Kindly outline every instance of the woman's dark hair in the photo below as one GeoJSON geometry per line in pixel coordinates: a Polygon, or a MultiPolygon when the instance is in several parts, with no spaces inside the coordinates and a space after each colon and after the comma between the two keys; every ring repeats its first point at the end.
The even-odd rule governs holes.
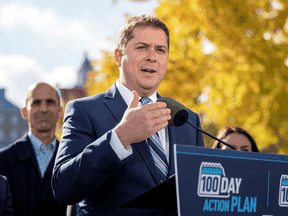
{"type": "MultiPolygon", "coordinates": [[[[227,136],[233,133],[235,133],[242,134],[248,138],[251,144],[252,153],[253,152],[259,152],[258,148],[255,141],[252,137],[247,131],[242,128],[235,126],[228,126],[220,130],[217,137],[218,138],[221,140],[225,139],[227,136]]],[[[221,142],[215,141],[212,147],[213,149],[218,148],[219,150],[222,146],[221,142]]]]}

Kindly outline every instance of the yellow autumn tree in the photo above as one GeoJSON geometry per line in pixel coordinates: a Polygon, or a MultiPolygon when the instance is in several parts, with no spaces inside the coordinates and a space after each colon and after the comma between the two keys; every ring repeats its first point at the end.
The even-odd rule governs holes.
{"type": "MultiPolygon", "coordinates": [[[[159,6],[154,11],[156,16],[165,22],[170,30],[171,39],[168,68],[166,76],[158,89],[161,95],[171,97],[177,100],[200,115],[202,120],[202,127],[215,135],[219,129],[228,125],[236,125],[244,128],[252,134],[261,150],[273,146],[278,153],[288,153],[286,145],[288,141],[288,104],[287,100],[288,86],[288,41],[287,37],[288,31],[288,1],[248,0],[239,1],[233,0],[228,1],[200,0],[170,0],[168,1],[159,1],[159,6]],[[207,54],[207,47],[215,47],[215,51],[207,54]]],[[[95,63],[101,65],[101,70],[92,73],[87,85],[87,90],[90,95],[104,91],[118,78],[119,73],[112,53],[104,52],[104,57],[95,63]]],[[[211,146],[211,139],[204,137],[207,146],[211,146]]]]}
{"type": "Polygon", "coordinates": [[[232,1],[197,0],[193,1],[187,0],[180,1],[162,1],[155,11],[155,15],[166,23],[170,29],[171,37],[170,62],[166,78],[159,90],[164,94],[176,98],[194,111],[203,114],[203,127],[208,129],[208,125],[214,124],[219,129],[228,125],[237,125],[243,127],[252,134],[260,148],[263,149],[274,143],[279,153],[288,153],[287,143],[288,135],[288,111],[287,107],[288,79],[287,36],[288,30],[288,2],[261,0],[232,1]],[[216,51],[208,55],[204,53],[203,46],[208,40],[215,45],[216,51]]]}
{"type": "Polygon", "coordinates": [[[116,64],[113,53],[110,53],[106,51],[103,51],[102,54],[103,54],[103,58],[99,61],[93,60],[92,63],[96,69],[97,67],[98,69],[99,70],[89,72],[86,87],[87,93],[88,95],[92,95],[100,93],[108,90],[111,85],[118,79],[119,75],[119,70],[117,65],[116,64]]]}

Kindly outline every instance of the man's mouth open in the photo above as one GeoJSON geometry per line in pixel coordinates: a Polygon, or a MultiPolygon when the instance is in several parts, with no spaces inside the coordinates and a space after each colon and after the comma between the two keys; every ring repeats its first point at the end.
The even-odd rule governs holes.
{"type": "Polygon", "coordinates": [[[157,72],[155,70],[151,69],[141,69],[142,72],[146,72],[151,73],[157,72]]]}

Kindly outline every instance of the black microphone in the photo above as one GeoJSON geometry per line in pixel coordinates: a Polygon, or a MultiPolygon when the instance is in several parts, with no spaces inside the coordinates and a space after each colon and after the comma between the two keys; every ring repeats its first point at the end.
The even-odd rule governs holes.
{"type": "Polygon", "coordinates": [[[199,131],[218,141],[225,145],[234,150],[236,150],[233,146],[221,140],[207,132],[195,126],[191,123],[188,120],[189,115],[188,110],[185,106],[173,99],[168,97],[162,97],[158,99],[157,102],[162,102],[166,103],[167,107],[171,110],[171,118],[169,121],[169,125],[176,127],[178,127],[186,123],[187,123],[194,128],[199,131]]]}

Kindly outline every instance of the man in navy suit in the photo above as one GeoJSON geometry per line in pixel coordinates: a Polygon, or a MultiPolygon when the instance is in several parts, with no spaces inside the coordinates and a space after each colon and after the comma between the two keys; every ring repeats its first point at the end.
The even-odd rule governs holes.
{"type": "Polygon", "coordinates": [[[9,184],[7,178],[4,176],[0,174],[0,215],[3,216],[13,216],[12,201],[12,196],[10,190],[9,184]]]}
{"type": "MultiPolygon", "coordinates": [[[[200,146],[204,146],[202,135],[188,125],[184,125],[178,128],[168,126],[168,121],[171,117],[170,112],[165,103],[156,102],[159,96],[156,90],[166,73],[167,68],[169,45],[169,31],[166,25],[156,17],[144,16],[130,18],[119,31],[117,48],[115,52],[115,59],[120,71],[120,77],[110,88],[107,92],[69,102],[66,106],[62,136],[53,171],[52,186],[55,197],[61,202],[67,204],[79,203],[77,215],[117,215],[126,216],[131,215],[135,216],[148,215],[154,216],[175,215],[175,212],[166,210],[138,209],[121,208],[120,205],[150,189],[161,182],[158,166],[154,160],[148,144],[150,137],[157,133],[168,163],[167,174],[169,176],[175,173],[173,144],[178,144],[200,146]],[[139,98],[149,97],[153,102],[140,106],[139,98]]],[[[189,121],[200,127],[199,118],[197,114],[189,110],[189,121]]]]}
{"type": "Polygon", "coordinates": [[[26,105],[21,110],[21,114],[24,119],[28,121],[29,132],[21,138],[17,140],[12,144],[0,150],[0,173],[6,176],[10,185],[12,196],[12,203],[14,216],[52,216],[66,216],[66,205],[62,204],[54,198],[52,191],[51,184],[52,171],[59,143],[55,137],[55,133],[57,121],[62,115],[63,111],[60,105],[60,98],[55,88],[45,83],[38,83],[31,86],[28,91],[26,99],[26,105]]]}

